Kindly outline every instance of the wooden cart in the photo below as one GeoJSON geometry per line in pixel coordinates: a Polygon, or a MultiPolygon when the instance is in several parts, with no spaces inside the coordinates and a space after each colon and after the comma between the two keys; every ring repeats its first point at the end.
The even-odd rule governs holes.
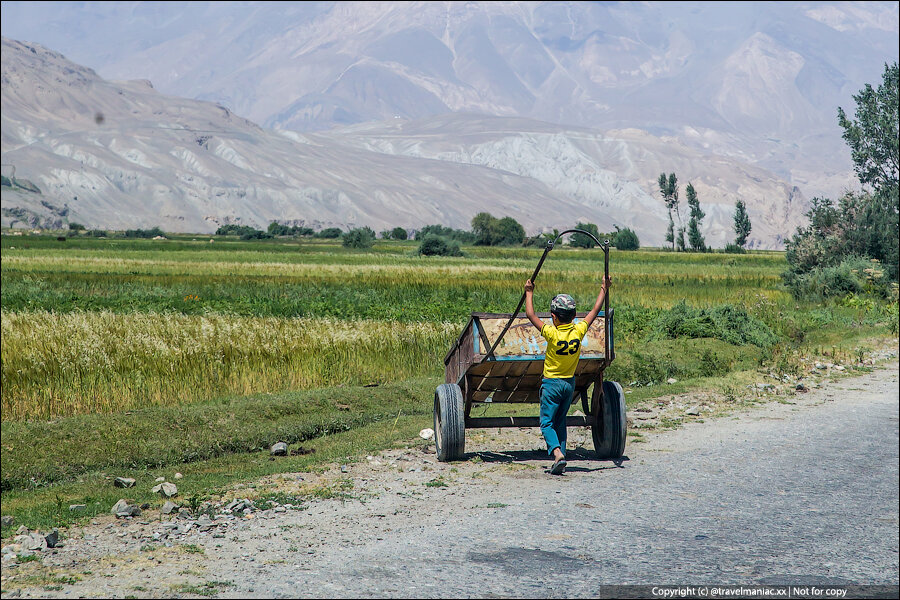
{"type": "MultiPolygon", "coordinates": [[[[445,357],[445,382],[436,389],[434,400],[434,430],[438,458],[442,461],[461,460],[465,451],[465,429],[492,427],[540,427],[539,417],[472,417],[471,412],[474,406],[487,403],[539,403],[546,342],[525,316],[519,312],[525,295],[513,314],[473,313],[464,329],[445,357]]],[[[581,399],[584,416],[567,416],[567,426],[591,427],[595,451],[600,459],[617,459],[623,457],[626,433],[625,399],[621,386],[614,381],[604,381],[604,371],[614,359],[613,330],[613,310],[608,307],[608,293],[605,308],[593,322],[582,343],[582,350],[575,374],[575,399],[581,399]]],[[[602,244],[594,238],[605,252],[604,271],[608,276],[609,242],[602,244]]],[[[549,243],[532,278],[534,282],[548,253],[555,241],[549,243]]],[[[538,313],[543,322],[550,322],[550,313],[538,313]]],[[[587,313],[577,313],[576,320],[584,318],[587,313]]],[[[575,230],[569,230],[559,235],[556,239],[575,230]]]]}

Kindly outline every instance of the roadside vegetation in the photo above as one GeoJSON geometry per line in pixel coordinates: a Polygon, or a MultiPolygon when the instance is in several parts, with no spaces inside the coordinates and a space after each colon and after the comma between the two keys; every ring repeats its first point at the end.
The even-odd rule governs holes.
{"type": "Polygon", "coordinates": [[[885,66],[881,84],[877,88],[867,84],[854,99],[857,105],[854,119],[849,118],[842,108],[838,108],[838,121],[844,132],[862,190],[849,191],[836,201],[829,198],[814,198],[807,216],[809,223],[797,231],[787,243],[786,257],[789,267],[784,274],[785,282],[795,297],[810,299],[841,298],[850,303],[860,302],[871,296],[889,297],[896,294],[898,279],[898,245],[900,241],[900,142],[897,137],[900,126],[900,67],[896,62],[885,66]]]}

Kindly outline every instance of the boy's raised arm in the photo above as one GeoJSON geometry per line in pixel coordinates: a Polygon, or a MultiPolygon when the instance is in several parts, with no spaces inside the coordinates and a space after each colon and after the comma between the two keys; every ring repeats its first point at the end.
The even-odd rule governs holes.
{"type": "Polygon", "coordinates": [[[602,285],[594,306],[585,318],[589,328],[599,313],[603,305],[608,290],[611,285],[611,281],[609,277],[606,277],[602,285]]]}
{"type": "Polygon", "coordinates": [[[524,288],[525,292],[525,313],[532,325],[540,331],[542,331],[544,324],[537,316],[534,311],[533,304],[533,295],[534,285],[530,279],[526,281],[524,288]]]}

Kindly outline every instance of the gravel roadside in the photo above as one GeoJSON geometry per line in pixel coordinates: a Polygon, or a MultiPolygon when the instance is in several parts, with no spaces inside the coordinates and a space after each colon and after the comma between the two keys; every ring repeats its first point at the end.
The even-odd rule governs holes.
{"type": "MultiPolygon", "coordinates": [[[[86,527],[71,529],[62,548],[43,550],[40,561],[3,565],[2,597],[325,597],[594,596],[598,585],[610,583],[793,582],[897,584],[897,420],[898,366],[896,358],[869,374],[840,380],[789,398],[774,396],[765,404],[715,417],[701,415],[676,430],[645,432],[641,443],[629,439],[623,463],[592,460],[589,431],[570,430],[570,467],[565,476],[553,477],[537,429],[469,430],[466,439],[467,460],[449,464],[437,462],[431,442],[418,440],[347,465],[333,465],[320,473],[286,473],[233,489],[209,511],[214,518],[161,515],[154,510],[132,519],[97,518],[86,527]],[[278,505],[265,504],[261,498],[278,499],[278,505]]],[[[663,405],[653,408],[658,419],[666,413],[663,405]]],[[[699,398],[684,398],[688,404],[703,404],[699,398]]]]}

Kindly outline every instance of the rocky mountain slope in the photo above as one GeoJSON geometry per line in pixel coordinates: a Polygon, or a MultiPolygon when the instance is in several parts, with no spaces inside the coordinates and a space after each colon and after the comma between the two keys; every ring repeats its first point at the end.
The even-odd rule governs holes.
{"type": "Polygon", "coordinates": [[[127,3],[15,2],[3,4],[3,35],[49,46],[113,79],[149,78],[165,94],[215,101],[267,128],[312,131],[372,121],[421,119],[452,112],[515,116],[600,130],[637,128],[658,136],[673,136],[693,148],[725,155],[770,170],[807,194],[836,196],[856,183],[836,119],[837,106],[852,107],[851,94],[880,78],[884,63],[898,59],[900,21],[897,2],[382,2],[127,3]]]}
{"type": "Polygon", "coordinates": [[[808,204],[800,191],[767,172],[726,157],[711,156],[668,139],[633,130],[603,132],[521,119],[461,114],[411,121],[401,119],[309,134],[263,129],[221,105],[159,94],[148,81],[112,82],[42,46],[4,39],[2,73],[2,159],[5,176],[14,167],[16,179],[32,181],[41,193],[3,187],[3,225],[78,223],[97,228],[161,227],[166,230],[208,232],[225,223],[238,222],[264,228],[272,219],[315,227],[367,225],[379,229],[396,226],[415,228],[434,223],[467,228],[473,215],[483,210],[520,220],[529,233],[589,220],[607,231],[616,225],[633,227],[645,245],[662,244],[666,215],[655,191],[655,179],[661,171],[676,171],[682,182],[693,181],[707,214],[705,231],[710,244],[720,246],[732,238],[731,217],[736,198],[746,200],[754,226],[750,244],[760,248],[777,248],[801,220],[808,204]]]}

